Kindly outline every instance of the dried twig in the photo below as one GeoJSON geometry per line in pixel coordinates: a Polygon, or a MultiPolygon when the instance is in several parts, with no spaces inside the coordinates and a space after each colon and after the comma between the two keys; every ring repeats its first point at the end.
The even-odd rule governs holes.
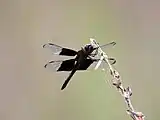
{"type": "Polygon", "coordinates": [[[125,102],[127,106],[127,112],[131,117],[134,120],[144,120],[144,116],[145,117],[142,112],[136,112],[133,107],[131,102],[130,98],[132,94],[131,88],[129,87],[125,88],[123,87],[121,77],[117,70],[114,68],[113,67],[110,63],[108,59],[109,58],[105,52],[103,52],[99,45],[96,41],[95,39],[90,38],[91,44],[96,47],[98,47],[98,53],[101,57],[95,68],[96,70],[99,67],[102,61],[105,61],[109,66],[110,73],[113,78],[112,81],[113,84],[117,89],[120,93],[124,99],[125,102]]]}

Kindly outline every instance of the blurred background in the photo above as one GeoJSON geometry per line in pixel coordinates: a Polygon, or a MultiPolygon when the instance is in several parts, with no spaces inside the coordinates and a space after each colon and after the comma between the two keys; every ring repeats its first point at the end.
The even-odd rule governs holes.
{"type": "Polygon", "coordinates": [[[142,111],[145,115],[147,120],[159,120],[159,113],[160,109],[159,104],[160,99],[159,86],[159,67],[160,22],[160,1],[156,0],[70,0],[0,0],[0,7],[0,66],[0,120],[108,120],[115,120],[119,119],[127,120],[132,119],[125,113],[126,107],[122,97],[112,85],[110,81],[111,77],[100,69],[96,71],[92,70],[83,72],[78,72],[75,74],[67,88],[63,91],[59,90],[62,84],[68,75],[68,73],[55,73],[43,67],[48,61],[58,59],[58,57],[53,56],[50,52],[43,49],[42,45],[49,42],[77,50],[89,42],[89,37],[94,37],[100,44],[104,44],[113,41],[117,43],[115,47],[104,50],[112,57],[116,58],[117,62],[115,66],[120,73],[123,79],[123,83],[125,87],[131,86],[133,92],[132,101],[134,106],[137,111],[142,111]]]}

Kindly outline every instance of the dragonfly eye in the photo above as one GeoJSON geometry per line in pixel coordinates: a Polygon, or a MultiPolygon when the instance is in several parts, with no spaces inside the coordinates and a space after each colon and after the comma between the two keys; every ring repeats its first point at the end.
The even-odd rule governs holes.
{"type": "Polygon", "coordinates": [[[89,44],[90,45],[87,45],[84,47],[86,51],[91,51],[89,52],[93,51],[93,46],[89,44]]]}

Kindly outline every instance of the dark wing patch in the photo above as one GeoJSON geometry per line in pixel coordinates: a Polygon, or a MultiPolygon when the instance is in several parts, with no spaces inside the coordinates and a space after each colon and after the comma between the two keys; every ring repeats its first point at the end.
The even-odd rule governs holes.
{"type": "Polygon", "coordinates": [[[79,69],[77,70],[86,70],[94,61],[90,59],[85,59],[87,60],[83,60],[85,61],[81,63],[79,69]]]}
{"type": "Polygon", "coordinates": [[[74,67],[75,63],[75,59],[71,59],[63,61],[61,65],[57,71],[71,71],[74,67]]]}
{"type": "Polygon", "coordinates": [[[44,44],[43,47],[44,48],[50,49],[53,54],[63,55],[70,56],[75,56],[77,53],[78,52],[71,49],[65,48],[64,48],[58,45],[50,43],[46,43],[48,44],[44,44]]]}
{"type": "Polygon", "coordinates": [[[45,68],[50,69],[55,72],[62,71],[71,71],[73,68],[75,63],[75,59],[68,59],[70,60],[61,61],[63,60],[55,61],[51,61],[44,66],[45,68]]]}
{"type": "Polygon", "coordinates": [[[62,48],[62,51],[58,54],[61,55],[74,56],[78,53],[77,52],[73,50],[66,48],[62,48]]]}

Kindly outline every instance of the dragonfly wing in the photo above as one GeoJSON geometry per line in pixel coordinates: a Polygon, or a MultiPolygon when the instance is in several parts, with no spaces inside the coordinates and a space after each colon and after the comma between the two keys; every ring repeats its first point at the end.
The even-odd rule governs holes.
{"type": "MultiPolygon", "coordinates": [[[[98,65],[99,66],[98,68],[102,69],[107,68],[109,67],[107,63],[106,62],[102,60],[102,61],[100,60],[102,59],[97,58],[99,59],[95,58],[92,59],[92,60],[94,63],[93,62],[94,68],[91,69],[98,69],[94,67],[97,66],[97,65],[99,61],[100,62],[101,61],[101,63],[98,65]]],[[[116,63],[116,60],[113,58],[108,58],[110,64],[112,65],[116,63]]]]}
{"type": "Polygon", "coordinates": [[[100,45],[97,43],[99,46],[98,47],[94,44],[93,43],[94,51],[95,49],[97,53],[98,52],[98,48],[105,49],[103,48],[108,48],[112,47],[116,45],[116,42],[112,42],[102,45],[100,45]]]}
{"type": "Polygon", "coordinates": [[[55,72],[62,71],[71,71],[74,67],[75,63],[75,59],[68,59],[70,60],[66,60],[62,61],[63,60],[55,61],[51,61],[47,63],[44,67],[48,69],[50,69],[55,72]]]}
{"type": "Polygon", "coordinates": [[[81,63],[79,69],[77,70],[85,70],[95,61],[91,59],[85,59],[87,60],[83,60],[85,61],[81,63]]]}
{"type": "Polygon", "coordinates": [[[116,42],[112,42],[102,45],[100,45],[101,48],[109,46],[113,46],[116,45],[116,42]]]}
{"type": "Polygon", "coordinates": [[[71,49],[65,48],[55,44],[49,43],[45,44],[44,43],[43,48],[45,48],[50,49],[53,54],[63,55],[70,56],[75,56],[77,53],[78,52],[71,49]]]}
{"type": "MultiPolygon", "coordinates": [[[[101,59],[86,59],[85,61],[81,63],[79,69],[77,70],[87,70],[91,65],[91,64],[95,62],[95,63],[99,61],[101,59]]],[[[117,61],[113,58],[109,58],[109,61],[111,65],[115,64],[116,62],[117,61]]]]}
{"type": "Polygon", "coordinates": [[[117,61],[113,58],[108,58],[109,61],[111,65],[115,64],[116,62],[117,61]]]}

